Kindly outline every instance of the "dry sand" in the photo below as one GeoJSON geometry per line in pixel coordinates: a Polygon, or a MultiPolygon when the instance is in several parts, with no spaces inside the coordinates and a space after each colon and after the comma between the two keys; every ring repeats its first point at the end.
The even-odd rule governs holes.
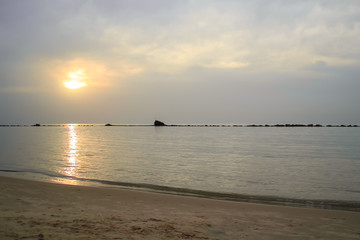
{"type": "Polygon", "coordinates": [[[162,194],[114,188],[73,186],[0,177],[0,239],[277,239],[328,239],[360,239],[360,212],[325,210],[233,202],[162,194]]]}

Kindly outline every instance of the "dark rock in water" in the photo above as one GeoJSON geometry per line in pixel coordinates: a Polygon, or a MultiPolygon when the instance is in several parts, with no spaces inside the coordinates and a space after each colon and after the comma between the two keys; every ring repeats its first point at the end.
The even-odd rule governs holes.
{"type": "Polygon", "coordinates": [[[104,125],[106,126],[112,126],[112,124],[108,123],[106,124],[104,125]]]}
{"type": "Polygon", "coordinates": [[[155,119],[154,126],[166,126],[166,124],[160,121],[156,120],[155,119]]]}

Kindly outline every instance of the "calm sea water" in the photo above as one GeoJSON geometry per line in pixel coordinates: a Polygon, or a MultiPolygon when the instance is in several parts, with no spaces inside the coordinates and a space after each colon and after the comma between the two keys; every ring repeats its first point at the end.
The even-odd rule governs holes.
{"type": "Polygon", "coordinates": [[[262,128],[240,127],[118,127],[65,125],[50,127],[0,127],[0,174],[72,184],[120,184],[129,183],[135,186],[167,186],[171,190],[181,188],[216,192],[266,196],[277,196],[286,198],[360,201],[360,128],[262,128]]]}

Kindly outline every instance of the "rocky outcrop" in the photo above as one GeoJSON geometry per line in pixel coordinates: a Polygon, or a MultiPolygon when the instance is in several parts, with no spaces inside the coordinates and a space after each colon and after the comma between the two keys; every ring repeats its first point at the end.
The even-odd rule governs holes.
{"type": "Polygon", "coordinates": [[[154,126],[166,126],[166,124],[160,121],[156,120],[155,119],[154,126]]]}

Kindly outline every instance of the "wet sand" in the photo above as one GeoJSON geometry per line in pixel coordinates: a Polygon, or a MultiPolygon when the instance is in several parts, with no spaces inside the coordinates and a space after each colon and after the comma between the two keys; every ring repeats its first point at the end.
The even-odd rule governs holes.
{"type": "Polygon", "coordinates": [[[314,209],[225,201],[163,194],[116,188],[75,186],[15,179],[6,177],[0,177],[0,239],[250,239],[350,239],[360,239],[360,212],[314,209]]]}

